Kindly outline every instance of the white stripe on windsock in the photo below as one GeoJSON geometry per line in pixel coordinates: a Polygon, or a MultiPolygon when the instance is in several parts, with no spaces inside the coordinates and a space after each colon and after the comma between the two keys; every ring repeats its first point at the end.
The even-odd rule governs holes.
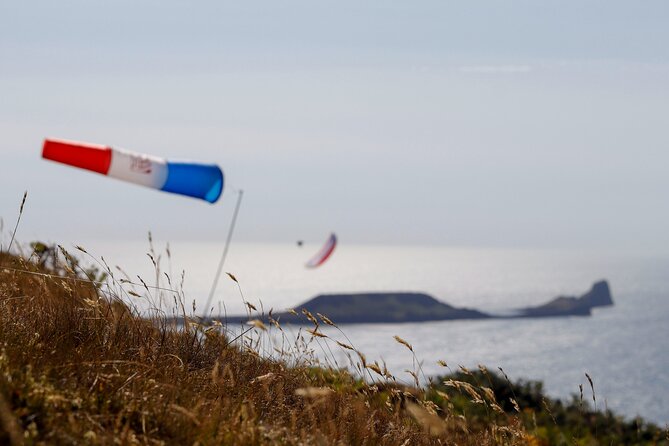
{"type": "Polygon", "coordinates": [[[168,173],[167,161],[163,158],[140,154],[122,149],[118,149],[112,148],[112,154],[110,167],[107,175],[111,177],[141,185],[157,189],[161,189],[165,184],[167,179],[168,173]]]}

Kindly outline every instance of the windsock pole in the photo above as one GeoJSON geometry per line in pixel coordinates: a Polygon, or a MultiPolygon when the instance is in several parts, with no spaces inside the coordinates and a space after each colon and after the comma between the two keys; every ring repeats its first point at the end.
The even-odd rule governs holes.
{"type": "Polygon", "coordinates": [[[208,321],[210,308],[212,303],[227,255],[237,219],[243,196],[243,190],[238,190],[238,196],[235,208],[233,214],[230,227],[227,236],[222,255],[219,262],[218,267],[208,298],[207,303],[204,309],[205,310],[204,319],[208,321]]]}

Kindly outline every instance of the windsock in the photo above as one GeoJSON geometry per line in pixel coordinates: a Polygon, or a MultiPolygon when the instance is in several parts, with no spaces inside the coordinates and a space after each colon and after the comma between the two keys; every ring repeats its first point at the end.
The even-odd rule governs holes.
{"type": "Polygon", "coordinates": [[[223,173],[217,165],[182,161],[172,161],[161,158],[106,146],[79,142],[51,139],[45,139],[43,147],[42,157],[54,161],[95,172],[121,180],[164,191],[202,199],[214,204],[222,193],[224,181],[223,173]]]}

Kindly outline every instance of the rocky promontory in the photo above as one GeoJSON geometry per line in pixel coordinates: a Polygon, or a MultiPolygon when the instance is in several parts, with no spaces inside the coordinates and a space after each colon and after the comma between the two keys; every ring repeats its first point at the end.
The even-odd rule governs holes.
{"type": "Polygon", "coordinates": [[[611,295],[608,283],[605,281],[599,281],[592,286],[591,290],[579,297],[563,296],[558,297],[543,305],[524,308],[519,311],[518,317],[544,317],[567,316],[590,316],[592,308],[613,305],[613,301],[611,295]]]}
{"type": "MultiPolygon", "coordinates": [[[[503,315],[487,313],[476,309],[455,307],[440,301],[427,294],[411,292],[374,292],[319,295],[295,307],[295,311],[275,313],[271,316],[282,323],[299,324],[309,323],[303,314],[304,310],[314,315],[322,314],[339,324],[352,323],[389,323],[420,322],[450,320],[501,319],[572,316],[590,316],[592,308],[614,305],[607,281],[599,281],[593,285],[591,289],[580,297],[560,296],[542,305],[513,310],[503,315]]],[[[255,317],[232,316],[224,319],[229,323],[245,322],[255,317]]]]}
{"type": "MultiPolygon", "coordinates": [[[[422,293],[393,292],[389,293],[328,294],[319,295],[295,308],[299,311],[304,309],[314,314],[318,313],[323,314],[338,323],[378,323],[417,322],[443,320],[468,319],[481,319],[491,317],[481,312],[467,308],[457,308],[442,302],[426,294],[422,293]]],[[[289,322],[294,323],[305,318],[289,313],[283,313],[277,316],[283,322],[289,322]]]]}

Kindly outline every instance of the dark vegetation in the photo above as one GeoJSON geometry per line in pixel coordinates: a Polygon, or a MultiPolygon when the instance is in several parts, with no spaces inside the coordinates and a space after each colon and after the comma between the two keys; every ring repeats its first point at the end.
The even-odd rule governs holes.
{"type": "Polygon", "coordinates": [[[497,372],[488,371],[484,366],[472,371],[462,368],[455,373],[445,377],[428,392],[428,397],[442,405],[446,404],[452,412],[464,415],[472,423],[489,424],[491,413],[504,414],[515,413],[530,436],[539,444],[597,444],[606,445],[669,444],[669,433],[641,419],[626,420],[609,411],[596,411],[591,408],[597,404],[594,384],[586,374],[590,386],[586,389],[580,388],[580,395],[573,395],[571,401],[565,402],[545,396],[541,382],[523,380],[512,383],[501,369],[497,372]],[[488,393],[487,388],[494,394],[496,403],[485,402],[488,393]]]}

